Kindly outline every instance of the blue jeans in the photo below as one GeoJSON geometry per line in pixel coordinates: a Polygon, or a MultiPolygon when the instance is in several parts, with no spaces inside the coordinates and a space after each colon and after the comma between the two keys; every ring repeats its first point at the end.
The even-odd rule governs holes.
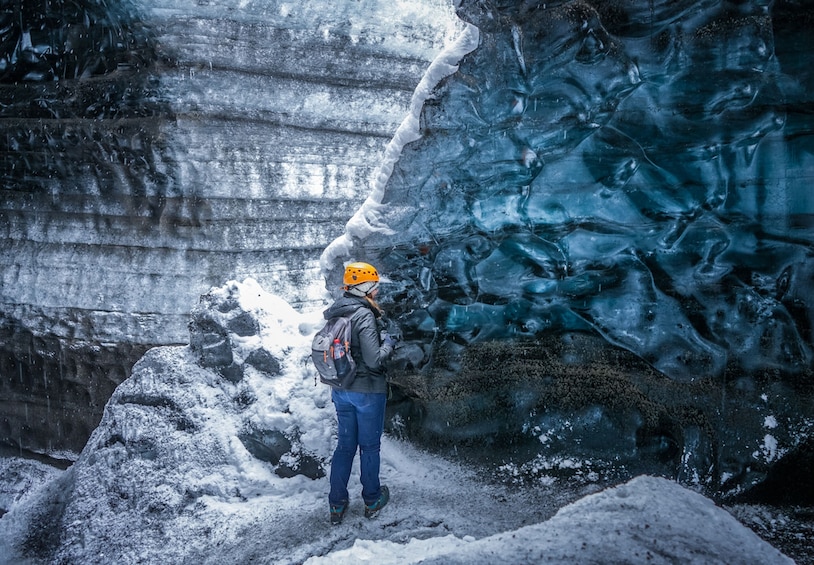
{"type": "Polygon", "coordinates": [[[331,462],[329,504],[336,506],[350,501],[347,487],[357,448],[360,452],[360,470],[363,500],[367,506],[377,501],[381,493],[379,474],[380,468],[380,447],[383,430],[386,399],[386,394],[349,392],[332,389],[332,400],[336,408],[338,423],[338,443],[331,462]]]}

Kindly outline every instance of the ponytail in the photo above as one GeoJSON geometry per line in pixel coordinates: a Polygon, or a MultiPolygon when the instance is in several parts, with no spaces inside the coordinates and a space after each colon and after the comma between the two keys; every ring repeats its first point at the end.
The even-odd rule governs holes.
{"type": "Polygon", "coordinates": [[[363,298],[369,303],[374,314],[378,318],[384,314],[382,309],[371,296],[367,295],[363,298]]]}

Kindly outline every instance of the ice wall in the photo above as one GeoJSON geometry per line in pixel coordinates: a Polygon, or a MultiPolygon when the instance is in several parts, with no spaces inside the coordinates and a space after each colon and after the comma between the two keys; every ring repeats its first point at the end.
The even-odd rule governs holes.
{"type": "Polygon", "coordinates": [[[492,338],[531,337],[558,330],[590,330],[634,352],[677,380],[719,374],[730,364],[747,371],[774,368],[795,374],[810,369],[811,271],[811,135],[806,114],[808,71],[794,67],[794,53],[774,54],[775,20],[768,4],[687,3],[597,5],[581,2],[552,3],[544,7],[465,4],[459,11],[482,30],[481,46],[463,61],[459,72],[441,85],[422,113],[421,140],[405,148],[381,200],[379,231],[356,238],[362,243],[351,252],[373,256],[398,284],[390,300],[409,303],[402,321],[419,336],[437,330],[463,344],[492,338]]]}
{"type": "Polygon", "coordinates": [[[457,20],[448,2],[329,2],[136,0],[14,3],[0,13],[0,158],[3,182],[0,194],[0,441],[36,450],[80,450],[114,387],[128,375],[132,365],[150,346],[186,342],[190,309],[209,288],[249,276],[297,306],[320,305],[324,294],[317,258],[366,196],[381,153],[407,111],[413,90],[430,62],[456,32],[457,20]]]}
{"type": "Polygon", "coordinates": [[[785,422],[780,452],[793,447],[811,426],[813,276],[811,183],[814,176],[814,139],[811,118],[811,7],[793,2],[577,2],[462,2],[457,13],[480,30],[479,47],[461,60],[459,71],[440,83],[421,112],[420,139],[405,147],[375,207],[376,229],[361,231],[351,222],[344,239],[353,242],[344,255],[325,257],[330,288],[337,288],[342,260],[363,258],[374,263],[392,280],[381,298],[404,332],[402,385],[416,403],[406,414],[418,435],[449,441],[478,438],[516,438],[520,430],[540,430],[540,449],[636,461],[652,449],[682,472],[713,481],[744,483],[779,450],[765,445],[765,408],[785,422]],[[553,428],[562,442],[543,436],[553,428]],[[557,374],[559,390],[545,379],[557,374]]]}

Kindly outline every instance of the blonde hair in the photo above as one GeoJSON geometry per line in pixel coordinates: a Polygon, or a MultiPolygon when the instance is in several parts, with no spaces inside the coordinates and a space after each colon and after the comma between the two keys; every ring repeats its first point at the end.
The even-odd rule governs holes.
{"type": "Polygon", "coordinates": [[[364,298],[372,307],[377,315],[377,316],[381,316],[383,314],[383,310],[382,309],[372,297],[368,295],[367,294],[364,298]]]}

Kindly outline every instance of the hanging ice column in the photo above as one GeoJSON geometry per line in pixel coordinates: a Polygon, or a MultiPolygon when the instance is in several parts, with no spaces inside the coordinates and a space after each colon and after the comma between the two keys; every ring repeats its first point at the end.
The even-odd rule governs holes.
{"type": "Polygon", "coordinates": [[[434,60],[417,87],[411,100],[410,110],[386,148],[380,165],[373,181],[369,196],[346,225],[345,232],[325,249],[321,257],[321,265],[323,272],[329,280],[333,280],[333,274],[341,263],[346,263],[356,251],[353,246],[376,232],[390,236],[395,234],[381,218],[382,202],[388,181],[405,145],[420,138],[419,125],[421,113],[425,103],[439,83],[458,69],[457,64],[462,57],[477,47],[479,35],[478,29],[470,24],[466,25],[455,41],[449,46],[434,60]]]}

